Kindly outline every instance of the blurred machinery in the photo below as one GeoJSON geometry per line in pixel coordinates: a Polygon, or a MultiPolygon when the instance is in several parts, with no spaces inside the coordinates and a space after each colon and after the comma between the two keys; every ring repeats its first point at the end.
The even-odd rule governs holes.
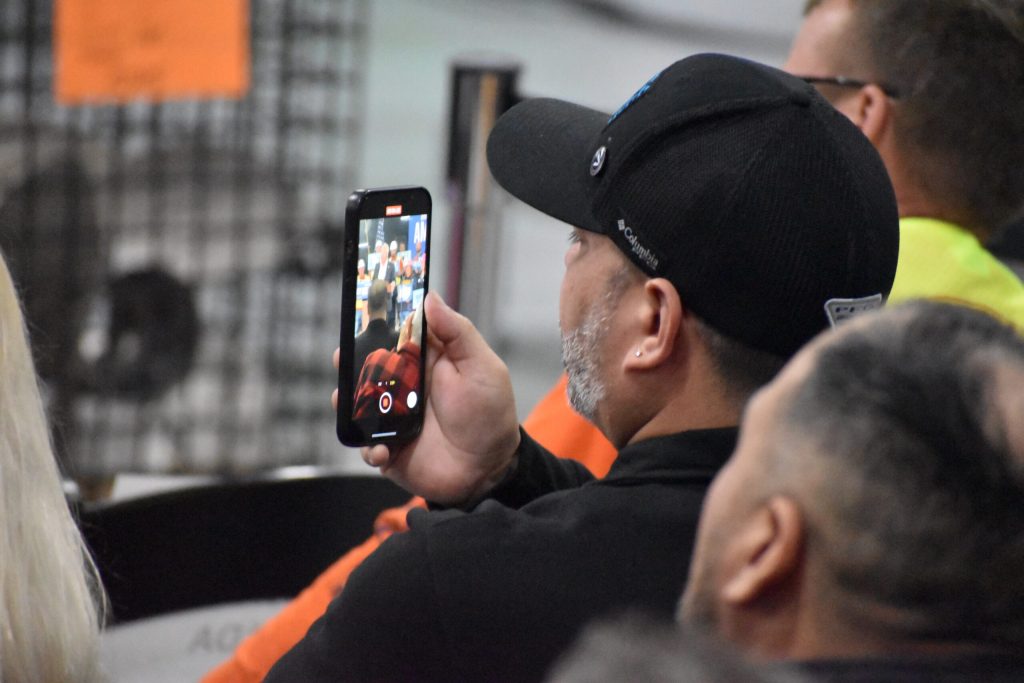
{"type": "Polygon", "coordinates": [[[359,163],[363,54],[369,0],[249,0],[251,83],[244,98],[63,106],[54,101],[53,1],[7,0],[0,8],[0,242],[21,292],[59,448],[70,475],[98,479],[125,470],[156,472],[240,472],[295,463],[321,463],[337,449],[328,397],[334,378],[328,359],[337,339],[340,263],[333,258],[345,201],[359,163]]]}

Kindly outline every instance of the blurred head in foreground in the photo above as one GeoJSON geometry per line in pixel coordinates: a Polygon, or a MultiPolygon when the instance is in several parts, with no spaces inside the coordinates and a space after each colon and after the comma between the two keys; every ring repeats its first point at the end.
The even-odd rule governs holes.
{"type": "Polygon", "coordinates": [[[716,479],[706,499],[681,615],[686,623],[702,625],[751,654],[766,658],[807,659],[885,654],[948,654],[1002,649],[1020,651],[1024,638],[1024,521],[1020,511],[1024,485],[1024,342],[1012,329],[973,309],[919,300],[859,319],[810,343],[747,406],[737,450],[716,479]]]}
{"type": "Polygon", "coordinates": [[[91,681],[97,678],[100,585],[99,578],[66,503],[46,421],[21,309],[6,263],[0,257],[0,516],[0,676],[1,681],[91,681]]]}

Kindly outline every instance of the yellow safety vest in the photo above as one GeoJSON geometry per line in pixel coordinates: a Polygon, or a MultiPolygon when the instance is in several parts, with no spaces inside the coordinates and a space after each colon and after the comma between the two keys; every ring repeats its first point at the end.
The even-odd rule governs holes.
{"type": "Polygon", "coordinates": [[[971,233],[953,224],[935,219],[911,217],[900,219],[900,236],[899,257],[895,279],[889,298],[890,303],[916,298],[928,298],[968,305],[987,312],[1013,325],[1024,333],[1024,283],[1008,268],[987,251],[971,233]]]}

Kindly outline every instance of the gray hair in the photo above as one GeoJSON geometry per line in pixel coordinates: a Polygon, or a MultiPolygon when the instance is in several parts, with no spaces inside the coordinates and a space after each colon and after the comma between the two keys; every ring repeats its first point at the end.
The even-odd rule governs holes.
{"type": "Polygon", "coordinates": [[[729,396],[740,403],[744,403],[752,394],[775,377],[785,364],[787,359],[769,352],[753,348],[718,331],[698,317],[697,322],[697,333],[708,352],[714,368],[729,396]]]}

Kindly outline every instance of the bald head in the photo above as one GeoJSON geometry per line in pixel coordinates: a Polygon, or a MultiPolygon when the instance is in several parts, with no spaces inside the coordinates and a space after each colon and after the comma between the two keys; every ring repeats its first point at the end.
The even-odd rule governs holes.
{"type": "Polygon", "coordinates": [[[846,331],[817,350],[809,376],[795,391],[782,417],[792,433],[805,437],[807,448],[800,449],[802,464],[818,472],[815,495],[803,501],[822,538],[811,535],[811,549],[820,554],[839,590],[852,598],[851,606],[870,601],[905,612],[907,636],[981,638],[998,633],[1009,641],[1024,641],[1024,523],[1019,512],[1024,496],[1024,441],[1020,440],[1021,404],[1024,382],[1024,343],[1012,330],[977,312],[935,304],[917,304],[846,331]]]}

